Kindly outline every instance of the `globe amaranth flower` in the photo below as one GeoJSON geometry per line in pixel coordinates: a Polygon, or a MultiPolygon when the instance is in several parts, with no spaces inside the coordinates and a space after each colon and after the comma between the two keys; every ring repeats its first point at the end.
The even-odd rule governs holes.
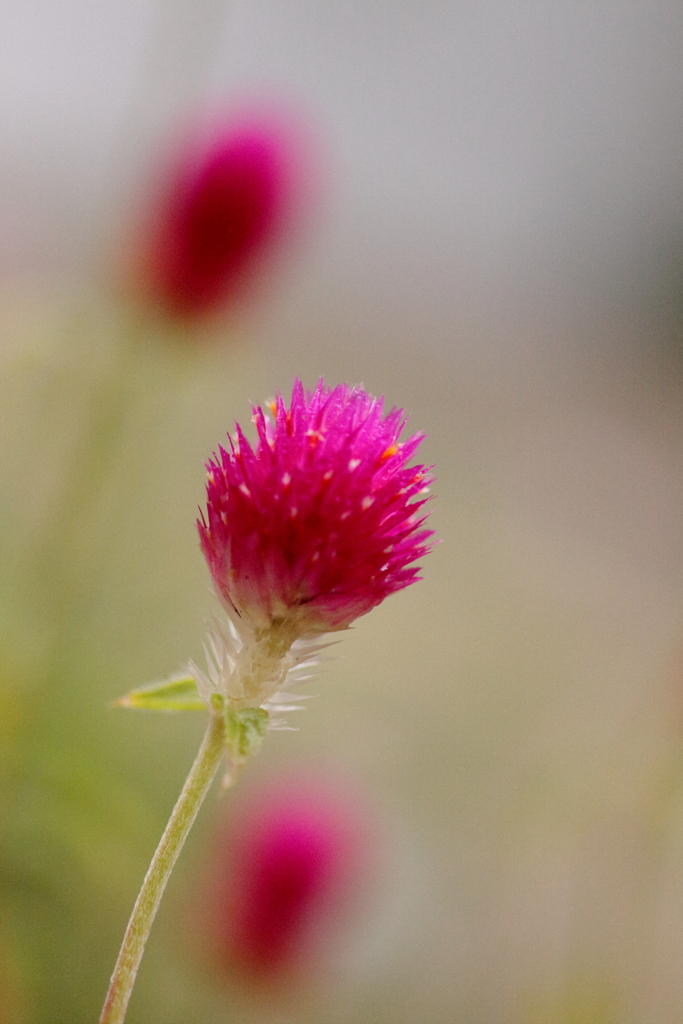
{"type": "Polygon", "coordinates": [[[431,531],[422,528],[427,513],[423,507],[432,474],[423,466],[407,466],[424,435],[399,440],[407,418],[397,407],[384,416],[382,403],[357,386],[326,387],[322,379],[311,393],[296,379],[289,409],[280,394],[269,406],[269,415],[259,406],[252,410],[258,438],[253,448],[238,425],[227,449],[221,448],[208,465],[207,510],[198,523],[201,545],[216,588],[233,626],[230,637],[225,629],[213,638],[211,685],[224,691],[236,707],[259,706],[270,698],[295,666],[309,662],[322,634],[342,630],[389,595],[420,578],[414,562],[428,550],[431,531]]]}
{"type": "Polygon", "coordinates": [[[256,264],[281,236],[297,203],[304,177],[305,145],[300,132],[283,117],[257,111],[225,123],[207,139],[192,139],[168,171],[138,242],[131,272],[137,278],[136,289],[147,303],[170,316],[186,320],[199,320],[238,298],[253,277],[256,264]]]}
{"type": "Polygon", "coordinates": [[[274,983],[299,972],[309,976],[325,947],[342,946],[360,911],[377,866],[377,829],[363,794],[322,773],[301,772],[261,780],[218,836],[205,874],[208,885],[202,940],[222,967],[238,971],[242,980],[259,984],[274,983]]]}

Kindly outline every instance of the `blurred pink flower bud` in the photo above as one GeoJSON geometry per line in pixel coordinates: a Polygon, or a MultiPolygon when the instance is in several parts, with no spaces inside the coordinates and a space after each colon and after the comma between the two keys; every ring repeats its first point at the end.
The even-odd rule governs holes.
{"type": "Polygon", "coordinates": [[[311,967],[339,939],[368,886],[375,849],[375,837],[370,818],[357,797],[340,784],[301,774],[252,791],[251,797],[232,818],[215,856],[210,895],[209,930],[217,961],[250,980],[276,982],[311,967]]]}
{"type": "Polygon", "coordinates": [[[310,181],[305,176],[312,166],[304,133],[291,119],[257,110],[223,124],[219,129],[188,141],[179,156],[167,170],[148,216],[143,223],[128,263],[128,278],[134,278],[133,287],[143,300],[168,315],[185,320],[200,320],[241,299],[264,270],[264,257],[277,246],[300,214],[310,181]]]}

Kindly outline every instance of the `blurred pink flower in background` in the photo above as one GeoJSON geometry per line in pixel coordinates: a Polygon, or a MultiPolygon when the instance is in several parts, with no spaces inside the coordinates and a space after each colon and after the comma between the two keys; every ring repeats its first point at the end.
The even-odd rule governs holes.
{"type": "Polygon", "coordinates": [[[260,782],[232,816],[218,840],[212,861],[208,914],[209,943],[216,961],[248,982],[276,984],[286,979],[311,977],[340,946],[353,925],[378,864],[378,830],[362,796],[337,780],[321,778],[308,772],[260,782]]]}
{"type": "Polygon", "coordinates": [[[126,285],[147,305],[173,317],[188,321],[204,319],[242,300],[265,275],[268,254],[272,256],[301,222],[313,198],[317,176],[309,134],[299,119],[289,115],[255,106],[226,118],[206,132],[206,120],[189,136],[159,176],[151,197],[146,198],[147,211],[138,220],[134,241],[125,256],[126,285]]]}

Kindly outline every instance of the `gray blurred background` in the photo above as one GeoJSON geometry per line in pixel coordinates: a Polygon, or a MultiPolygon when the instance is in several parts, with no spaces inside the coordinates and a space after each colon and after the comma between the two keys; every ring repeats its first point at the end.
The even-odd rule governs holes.
{"type": "Polygon", "coordinates": [[[286,1007],[263,1004],[204,973],[186,939],[187,892],[200,885],[209,836],[223,810],[210,800],[169,891],[131,1005],[130,1024],[258,1021],[477,1024],[677,1024],[683,1014],[683,379],[683,8],[672,0],[584,2],[203,2],[120,0],[117,4],[4,0],[0,15],[0,320],[2,327],[0,615],[7,805],[1,869],[0,947],[7,947],[7,1021],[59,1024],[95,1020],[129,907],[201,734],[201,721],[106,710],[119,693],[198,659],[211,600],[193,523],[203,492],[203,461],[250,406],[302,379],[358,382],[411,412],[410,427],[427,431],[423,458],[436,466],[432,520],[442,543],[424,563],[424,581],[389,600],[344,638],[295,734],[269,736],[253,772],[264,775],[296,760],[349,770],[371,796],[390,836],[381,906],[331,969],[315,990],[286,1007]],[[129,372],[123,440],[91,506],[71,508],[63,481],[125,323],[107,277],[115,242],[165,142],[184,118],[245,96],[276,97],[305,116],[318,143],[320,184],[309,221],[263,296],[224,331],[201,332],[183,351],[154,334],[129,372]],[[71,524],[61,556],[49,564],[49,531],[56,506],[71,524]],[[63,638],[59,674],[41,667],[51,632],[63,638]]]}

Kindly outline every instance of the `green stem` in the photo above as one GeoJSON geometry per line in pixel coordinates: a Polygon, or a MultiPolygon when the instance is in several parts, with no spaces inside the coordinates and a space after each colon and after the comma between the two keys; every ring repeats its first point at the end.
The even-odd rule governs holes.
{"type": "Polygon", "coordinates": [[[100,1020],[100,1024],[122,1024],[148,936],[166,885],[181,849],[211,784],[225,749],[225,726],[222,710],[214,709],[199,751],[150,865],[134,907],[122,944],[100,1020]]]}

